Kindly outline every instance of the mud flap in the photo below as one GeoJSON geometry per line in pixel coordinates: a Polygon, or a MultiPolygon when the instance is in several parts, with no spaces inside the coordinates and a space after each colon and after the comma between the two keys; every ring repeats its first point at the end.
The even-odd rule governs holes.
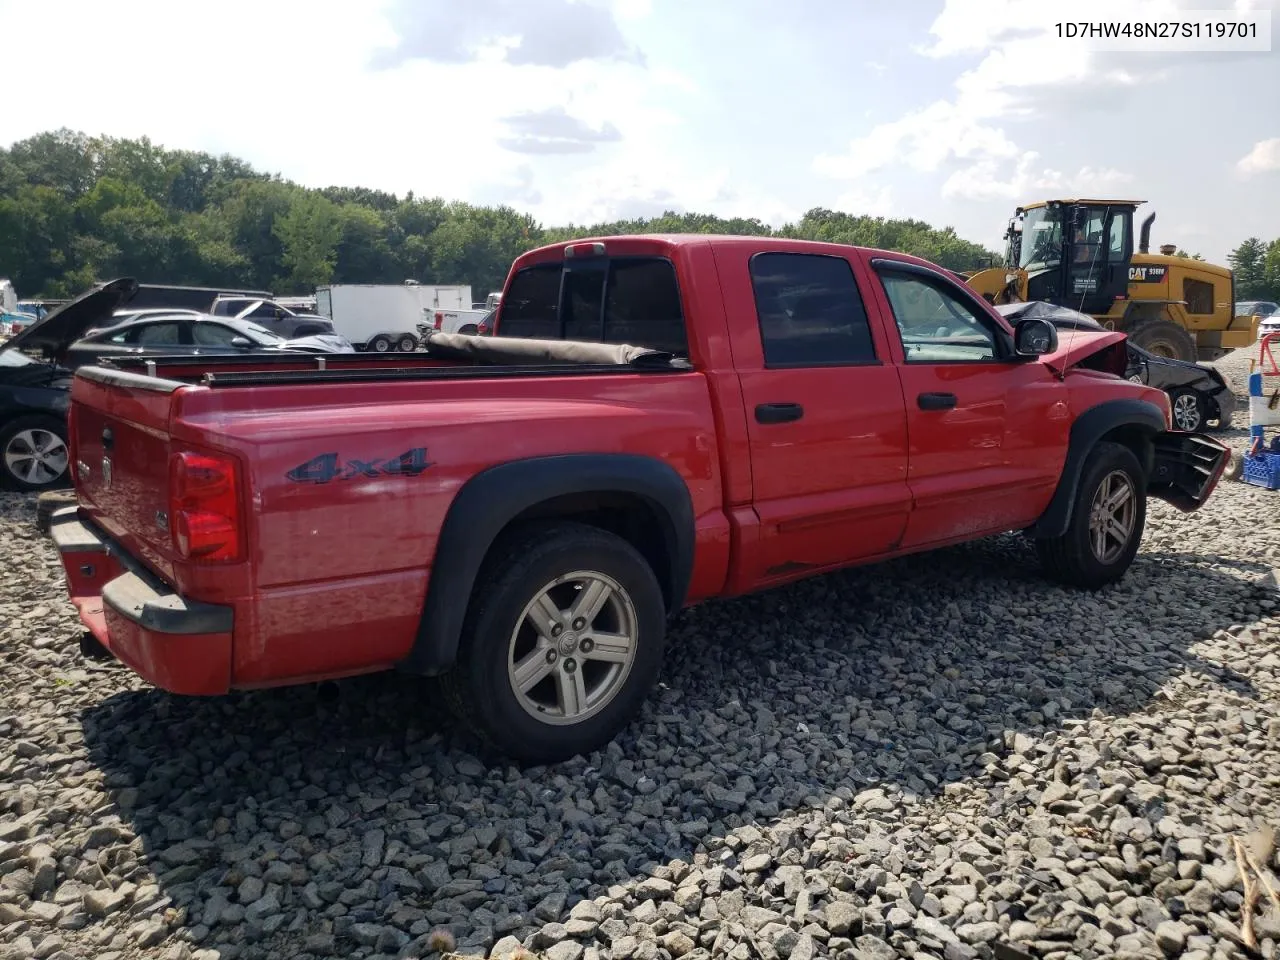
{"type": "Polygon", "coordinates": [[[1154,450],[1154,463],[1147,490],[1148,495],[1165,501],[1184,512],[1192,512],[1199,509],[1208,499],[1222,477],[1230,458],[1230,449],[1219,441],[1204,434],[1175,431],[1157,433],[1152,439],[1154,450]]]}

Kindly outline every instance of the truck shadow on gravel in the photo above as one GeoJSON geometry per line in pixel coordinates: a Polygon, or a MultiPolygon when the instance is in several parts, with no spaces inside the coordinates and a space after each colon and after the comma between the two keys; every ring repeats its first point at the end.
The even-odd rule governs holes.
{"type": "MultiPolygon", "coordinates": [[[[486,767],[479,747],[447,718],[429,683],[392,674],[343,682],[334,701],[307,687],[199,700],[148,690],[121,693],[83,712],[84,739],[122,818],[142,840],[150,871],[207,945],[218,941],[220,911],[236,904],[239,883],[281,859],[292,869],[275,871],[286,929],[311,933],[336,890],[361,890],[339,928],[360,919],[395,924],[417,937],[428,924],[449,923],[480,946],[508,932],[521,935],[577,901],[647,874],[655,864],[682,859],[740,827],[824,805],[845,806],[868,787],[926,797],[981,773],[992,757],[1093,713],[1122,714],[1160,709],[1160,688],[1177,676],[1179,696],[1254,696],[1244,678],[1189,651],[1197,640],[1258,618],[1276,595],[1258,582],[1265,568],[1212,555],[1143,553],[1122,586],[1093,594],[1062,590],[1043,581],[1025,543],[1009,536],[820,578],[744,599],[710,603],[682,614],[670,633],[663,677],[640,720],[605,750],[554,768],[518,769],[500,761],[486,767]],[[309,879],[324,893],[323,902],[302,892],[309,879]]],[[[884,804],[878,794],[864,794],[859,804],[884,804]]]]}

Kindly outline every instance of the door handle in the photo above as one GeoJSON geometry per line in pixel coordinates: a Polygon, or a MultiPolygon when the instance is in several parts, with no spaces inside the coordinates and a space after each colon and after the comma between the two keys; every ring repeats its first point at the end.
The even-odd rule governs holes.
{"type": "Polygon", "coordinates": [[[764,424],[772,424],[790,422],[801,419],[803,415],[803,408],[800,404],[792,403],[764,403],[756,405],[755,414],[757,422],[764,424]]]}
{"type": "Polygon", "coordinates": [[[942,410],[954,408],[957,404],[957,396],[952,393],[920,393],[917,399],[919,408],[923,410],[942,410]]]}

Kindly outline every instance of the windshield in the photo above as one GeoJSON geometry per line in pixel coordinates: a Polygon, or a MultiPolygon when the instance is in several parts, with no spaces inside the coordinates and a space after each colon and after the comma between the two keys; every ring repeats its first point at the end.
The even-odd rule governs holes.
{"type": "Polygon", "coordinates": [[[1019,266],[1027,270],[1040,270],[1061,264],[1062,232],[1062,208],[1039,207],[1026,212],[1022,233],[1019,266]]]}

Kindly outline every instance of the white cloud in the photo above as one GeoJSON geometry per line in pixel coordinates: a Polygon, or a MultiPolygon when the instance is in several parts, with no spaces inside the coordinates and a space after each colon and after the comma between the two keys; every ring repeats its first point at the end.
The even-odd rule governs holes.
{"type": "Polygon", "coordinates": [[[1280,170],[1280,137],[1262,140],[1255,144],[1249,153],[1239,160],[1236,165],[1236,169],[1243,175],[1248,176],[1280,170]]]}
{"type": "Polygon", "coordinates": [[[1133,176],[1111,168],[1083,166],[1072,174],[1040,166],[1040,155],[1032,151],[1020,157],[1011,175],[1005,166],[988,159],[956,171],[944,183],[941,190],[943,198],[979,201],[1006,200],[1025,201],[1042,196],[1112,196],[1116,188],[1133,181],[1133,176]]]}
{"type": "Polygon", "coordinates": [[[838,155],[821,154],[814,161],[815,171],[836,179],[858,180],[870,173],[897,168],[929,173],[950,169],[941,191],[944,198],[990,199],[1014,197],[1028,189],[1066,190],[1090,185],[1099,190],[1128,181],[1127,175],[1117,170],[1085,167],[1068,176],[1050,169],[1033,170],[1034,154],[1017,141],[1017,123],[1055,114],[1074,97],[1098,103],[1140,83],[1145,78],[1133,58],[1104,58],[1056,35],[1055,23],[1065,19],[1157,19],[1174,16],[1189,0],[1075,0],[1068,15],[1058,6],[1038,0],[948,0],[929,28],[930,42],[916,47],[916,52],[931,59],[980,55],[979,63],[956,76],[952,95],[873,128],[838,155]]]}
{"type": "MultiPolygon", "coordinates": [[[[562,56],[539,39],[545,64],[512,62],[518,38],[498,36],[491,22],[471,26],[489,33],[483,42],[432,60],[430,45],[405,49],[404,0],[369,0],[356,17],[348,0],[312,0],[303,18],[291,0],[224,0],[216,17],[166,0],[116,0],[114,4],[76,3],[76,30],[64,30],[62,5],[0,0],[0,34],[10,38],[59,35],[58,62],[72,67],[48,70],[40,44],[8,44],[4,64],[14,74],[37,78],[41,96],[9,98],[0,143],[63,126],[91,134],[148,138],[164,147],[228,152],[308,186],[355,185],[477,202],[507,202],[557,223],[572,217],[612,218],[639,204],[653,205],[667,192],[684,207],[707,209],[731,180],[727,174],[697,175],[700,157],[683,148],[682,106],[703,96],[691,77],[668,65],[645,66],[642,58],[562,56]],[[252,47],[273,51],[244,70],[236,60],[245,49],[244,23],[254,23],[252,47]],[[93,69],[111,49],[145,49],[146,57],[110,56],[110,69],[93,69]],[[186,41],[198,29],[203,56],[193,59],[186,41]]],[[[650,0],[542,1],[542,7],[572,16],[588,7],[623,24],[652,15],[650,0]]],[[[618,44],[605,20],[601,29],[607,41],[618,44]]],[[[516,0],[487,0],[492,8],[516,0]]]]}
{"type": "Polygon", "coordinates": [[[858,216],[885,217],[895,216],[898,211],[891,189],[887,187],[854,189],[842,194],[836,200],[836,210],[858,216]]]}
{"type": "Polygon", "coordinates": [[[1017,157],[1017,146],[1001,130],[982,122],[982,114],[948,101],[936,101],[928,106],[894,121],[877,125],[868,135],[854,140],[841,156],[821,155],[814,161],[817,172],[836,178],[855,179],[896,164],[903,164],[921,172],[933,172],[951,157],[972,160],[1017,157]]]}

